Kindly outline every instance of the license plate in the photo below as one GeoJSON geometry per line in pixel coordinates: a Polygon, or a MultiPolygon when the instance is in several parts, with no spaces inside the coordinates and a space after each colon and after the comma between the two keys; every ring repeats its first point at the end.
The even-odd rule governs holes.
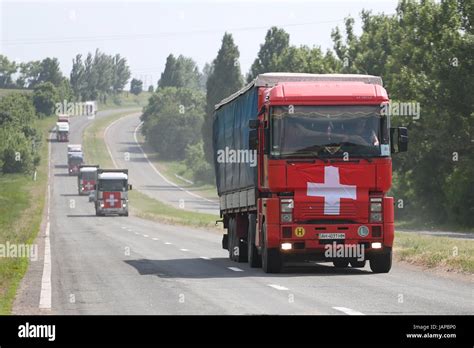
{"type": "Polygon", "coordinates": [[[345,233],[320,233],[319,235],[319,239],[345,239],[345,233]]]}

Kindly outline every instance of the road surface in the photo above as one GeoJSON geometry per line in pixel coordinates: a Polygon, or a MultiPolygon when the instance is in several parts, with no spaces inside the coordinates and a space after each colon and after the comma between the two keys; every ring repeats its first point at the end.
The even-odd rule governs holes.
{"type": "MultiPolygon", "coordinates": [[[[22,283],[14,305],[14,313],[75,314],[326,314],[331,315],[374,314],[473,314],[474,307],[471,277],[440,277],[433,273],[395,263],[390,274],[372,274],[368,268],[337,270],[328,264],[289,267],[281,274],[271,275],[228,260],[228,252],[221,249],[221,235],[213,231],[157,223],[133,217],[96,217],[93,206],[86,197],[77,196],[76,178],[67,176],[66,159],[66,143],[51,142],[51,190],[49,235],[42,232],[38,239],[40,254],[39,260],[32,263],[22,283]]],[[[117,129],[109,129],[115,140],[112,151],[120,162],[120,154],[128,147],[131,156],[130,167],[133,183],[141,189],[146,188],[160,196],[174,197],[180,192],[161,183],[152,168],[146,164],[130,138],[137,121],[136,116],[124,119],[123,127],[117,124],[117,129]]],[[[75,118],[71,125],[71,143],[80,142],[83,129],[90,121],[85,118],[75,118]]]]}

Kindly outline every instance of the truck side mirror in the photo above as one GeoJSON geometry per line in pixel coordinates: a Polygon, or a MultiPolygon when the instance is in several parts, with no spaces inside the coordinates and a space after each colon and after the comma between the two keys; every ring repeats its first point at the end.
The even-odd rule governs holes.
{"type": "Polygon", "coordinates": [[[406,152],[408,149],[408,131],[406,127],[398,127],[398,151],[401,152],[406,152]]]}
{"type": "Polygon", "coordinates": [[[95,198],[95,192],[91,192],[89,195],[89,202],[93,202],[95,198]]]}
{"type": "Polygon", "coordinates": [[[258,131],[255,129],[251,129],[249,132],[249,143],[248,145],[250,150],[255,150],[257,149],[258,141],[258,131]]]}
{"type": "Polygon", "coordinates": [[[129,184],[129,188],[127,189],[132,190],[132,186],[133,185],[129,184]]]}
{"type": "Polygon", "coordinates": [[[93,186],[95,192],[97,189],[97,184],[94,184],[94,188],[93,186]]]}
{"type": "Polygon", "coordinates": [[[259,124],[259,120],[257,119],[253,120],[249,120],[249,124],[248,125],[250,129],[257,129],[259,124]]]}
{"type": "Polygon", "coordinates": [[[406,152],[408,149],[408,131],[406,127],[399,127],[395,128],[390,128],[390,135],[391,151],[392,153],[401,152],[406,152]],[[395,150],[395,138],[397,147],[395,150]]]}

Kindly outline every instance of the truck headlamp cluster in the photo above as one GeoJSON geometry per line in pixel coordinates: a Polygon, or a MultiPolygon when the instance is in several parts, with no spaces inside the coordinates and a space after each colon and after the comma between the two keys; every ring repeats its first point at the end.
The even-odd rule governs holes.
{"type": "Polygon", "coordinates": [[[382,198],[377,197],[379,198],[370,198],[370,221],[373,222],[381,222],[382,220],[382,198]]]}
{"type": "Polygon", "coordinates": [[[292,220],[292,215],[294,206],[294,202],[293,199],[281,199],[280,204],[281,218],[281,222],[284,223],[290,223],[292,220]]]}

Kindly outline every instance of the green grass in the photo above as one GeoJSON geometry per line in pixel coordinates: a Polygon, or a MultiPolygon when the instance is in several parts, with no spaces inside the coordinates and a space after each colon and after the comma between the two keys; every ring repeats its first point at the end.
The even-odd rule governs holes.
{"type": "Polygon", "coordinates": [[[189,211],[173,207],[160,201],[154,199],[142,193],[135,190],[129,192],[131,210],[135,216],[141,217],[147,219],[171,224],[175,224],[199,227],[215,227],[215,221],[219,219],[219,217],[215,215],[189,211]]]}
{"type": "MultiPolygon", "coordinates": [[[[214,226],[218,216],[189,211],[177,208],[149,197],[142,193],[135,190],[129,191],[130,209],[134,215],[150,220],[173,224],[179,224],[200,227],[207,227],[214,226]]],[[[87,162],[100,164],[102,167],[113,168],[113,164],[105,144],[103,134],[106,127],[117,119],[118,119],[132,112],[128,111],[120,114],[115,114],[97,121],[90,125],[84,132],[83,145],[87,162]]]]}
{"type": "MultiPolygon", "coordinates": [[[[51,117],[43,120],[38,120],[35,128],[39,130],[43,136],[43,141],[40,148],[41,162],[37,169],[37,180],[33,181],[31,175],[13,174],[0,175],[0,244],[33,244],[39,231],[43,215],[46,193],[48,173],[48,144],[46,140],[49,135],[49,131],[55,123],[55,119],[51,117]]],[[[29,260],[25,258],[0,258],[0,314],[9,314],[20,282],[27,270],[29,260]]]]}
{"type": "Polygon", "coordinates": [[[117,96],[113,97],[108,95],[106,103],[99,103],[99,110],[106,109],[114,109],[126,107],[130,106],[131,107],[142,107],[146,105],[150,96],[153,94],[145,91],[141,93],[137,96],[131,93],[127,92],[122,92],[117,96]]]}
{"type": "Polygon", "coordinates": [[[396,232],[394,247],[394,254],[397,260],[414,264],[429,268],[436,268],[448,271],[462,272],[472,274],[474,271],[474,240],[455,239],[453,238],[423,235],[407,232],[396,232]]]}

